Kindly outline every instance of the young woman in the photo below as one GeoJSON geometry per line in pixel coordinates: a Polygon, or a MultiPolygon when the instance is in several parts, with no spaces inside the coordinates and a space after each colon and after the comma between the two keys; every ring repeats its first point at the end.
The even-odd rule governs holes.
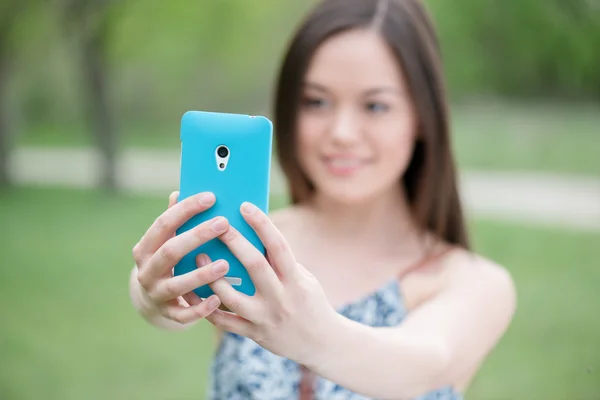
{"type": "Polygon", "coordinates": [[[154,223],[132,250],[136,264],[131,275],[130,293],[136,308],[150,323],[174,330],[206,317],[219,330],[219,344],[211,370],[211,399],[283,399],[304,398],[333,399],[458,399],[511,322],[516,300],[513,280],[504,268],[471,252],[457,188],[438,42],[424,6],[417,0],[327,0],[318,4],[300,26],[284,59],[276,92],[274,120],[279,160],[288,179],[293,205],[268,217],[248,203],[239,210],[267,247],[266,259],[221,216],[175,238],[175,229],[195,214],[210,208],[216,198],[209,192],[176,203],[177,193],[171,195],[168,208],[154,223]],[[183,255],[213,237],[224,242],[246,266],[258,290],[252,298],[236,292],[223,277],[227,270],[226,262],[198,256],[198,270],[184,276],[172,277],[172,267],[183,255]],[[209,283],[216,294],[203,301],[192,293],[193,288],[209,283]]]}

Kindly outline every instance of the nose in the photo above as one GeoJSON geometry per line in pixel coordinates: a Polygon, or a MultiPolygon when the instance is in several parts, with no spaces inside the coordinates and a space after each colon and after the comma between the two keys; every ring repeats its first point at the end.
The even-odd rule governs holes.
{"type": "Polygon", "coordinates": [[[330,129],[330,135],[332,140],[339,145],[350,145],[357,142],[360,138],[361,125],[355,113],[353,113],[351,109],[344,109],[338,111],[334,117],[330,129]]]}

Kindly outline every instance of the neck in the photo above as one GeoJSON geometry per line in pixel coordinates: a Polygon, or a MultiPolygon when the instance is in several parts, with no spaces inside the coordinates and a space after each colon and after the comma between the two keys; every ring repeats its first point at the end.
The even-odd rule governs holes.
{"type": "Polygon", "coordinates": [[[379,194],[358,204],[346,204],[338,202],[322,194],[315,194],[310,205],[318,217],[316,222],[322,234],[326,236],[331,242],[346,246],[372,246],[376,243],[377,247],[382,246],[382,250],[394,252],[399,250],[402,245],[414,244],[419,231],[412,218],[412,214],[405,193],[399,184],[398,187],[386,193],[379,194]]]}

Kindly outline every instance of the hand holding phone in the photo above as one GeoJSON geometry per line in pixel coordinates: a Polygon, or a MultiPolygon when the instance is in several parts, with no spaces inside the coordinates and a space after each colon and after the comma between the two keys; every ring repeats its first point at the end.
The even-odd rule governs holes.
{"type": "Polygon", "coordinates": [[[197,261],[200,267],[187,275],[173,276],[172,270],[176,263],[191,250],[218,236],[228,228],[227,220],[222,217],[210,219],[181,235],[175,235],[176,230],[191,217],[204,212],[215,204],[215,196],[210,193],[201,193],[189,197],[183,201],[177,202],[178,193],[174,191],[169,198],[168,208],[156,219],[133,249],[133,255],[136,265],[131,278],[130,291],[131,298],[139,312],[148,320],[160,326],[178,326],[190,324],[211,314],[220,304],[220,299],[214,295],[206,301],[202,301],[192,293],[194,288],[212,283],[223,277],[228,270],[228,264],[223,261],[210,263],[205,257],[199,256],[197,261]]]}
{"type": "MultiPolygon", "coordinates": [[[[266,117],[234,114],[194,111],[187,111],[182,118],[180,134],[181,144],[180,201],[203,192],[213,193],[216,198],[215,204],[209,209],[192,217],[177,230],[177,235],[181,235],[199,225],[216,217],[223,217],[244,236],[247,240],[264,254],[266,249],[254,231],[246,222],[239,211],[243,202],[250,202],[266,213],[268,212],[272,145],[272,123],[266,117]]],[[[191,250],[174,267],[174,275],[179,276],[187,274],[197,269],[197,256],[205,253],[211,261],[225,260],[230,267],[224,278],[237,290],[250,296],[254,295],[255,287],[246,269],[224,244],[218,239],[213,239],[191,250]]],[[[200,298],[207,298],[214,294],[208,285],[202,285],[193,290],[200,298]]]]}

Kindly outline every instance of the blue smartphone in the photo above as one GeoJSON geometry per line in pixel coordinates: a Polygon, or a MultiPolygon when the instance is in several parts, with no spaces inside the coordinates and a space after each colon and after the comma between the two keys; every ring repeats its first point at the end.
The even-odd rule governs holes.
{"type": "MultiPolygon", "coordinates": [[[[271,121],[267,117],[223,113],[196,111],[188,111],[182,116],[180,132],[181,147],[179,196],[178,201],[201,192],[209,191],[215,194],[216,202],[210,209],[191,218],[176,231],[178,235],[216,216],[223,216],[251,243],[265,255],[265,248],[252,228],[246,223],[241,214],[240,207],[243,202],[247,201],[252,203],[264,212],[268,214],[273,129],[271,121]]],[[[255,287],[246,269],[222,242],[217,238],[202,245],[183,257],[174,269],[174,275],[181,275],[197,269],[196,256],[201,253],[207,254],[213,262],[222,258],[229,263],[229,270],[225,277],[235,289],[250,296],[254,295],[255,287]]],[[[206,285],[193,290],[200,298],[208,298],[214,291],[206,285]]]]}

